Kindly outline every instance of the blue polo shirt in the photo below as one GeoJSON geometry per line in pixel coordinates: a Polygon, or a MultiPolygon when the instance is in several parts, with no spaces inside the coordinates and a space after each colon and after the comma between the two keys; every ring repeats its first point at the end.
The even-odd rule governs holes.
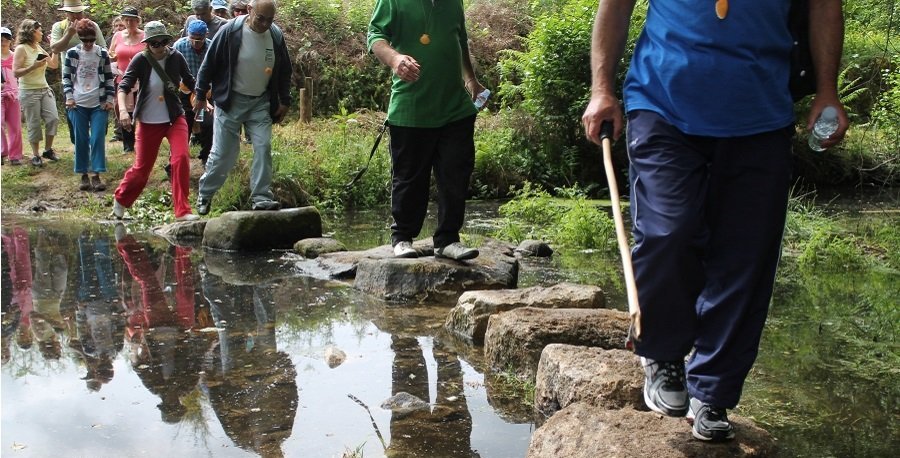
{"type": "Polygon", "coordinates": [[[794,121],[793,103],[788,89],[789,63],[792,39],[786,24],[791,0],[732,0],[726,19],[717,19],[714,0],[650,0],[645,26],[638,40],[624,86],[624,102],[627,111],[650,110],[659,114],[684,133],[695,135],[722,137],[745,136],[786,127],[794,121]]]}

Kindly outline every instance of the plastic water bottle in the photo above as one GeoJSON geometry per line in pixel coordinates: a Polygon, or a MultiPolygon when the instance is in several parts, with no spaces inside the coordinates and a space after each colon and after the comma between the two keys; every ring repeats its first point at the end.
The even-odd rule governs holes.
{"type": "Polygon", "coordinates": [[[827,106],[821,113],[819,117],[816,121],[809,137],[808,143],[811,150],[819,152],[825,151],[826,148],[821,146],[821,142],[825,140],[835,133],[839,125],[837,109],[832,106],[827,106]]]}
{"type": "Polygon", "coordinates": [[[485,104],[491,93],[490,89],[486,89],[478,94],[474,103],[475,107],[480,110],[485,104]]]}

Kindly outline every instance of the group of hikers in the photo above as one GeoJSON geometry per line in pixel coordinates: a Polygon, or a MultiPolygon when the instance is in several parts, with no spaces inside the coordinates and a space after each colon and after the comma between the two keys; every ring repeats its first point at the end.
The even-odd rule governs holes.
{"type": "MultiPolygon", "coordinates": [[[[793,101],[788,86],[793,39],[787,24],[793,0],[761,0],[753,3],[651,1],[621,92],[616,81],[636,0],[600,0],[592,34],[590,100],[582,118],[587,138],[599,145],[602,125],[608,122],[613,140],[626,133],[629,162],[630,209],[635,246],[631,252],[644,330],[633,345],[645,369],[644,401],[654,412],[690,419],[694,438],[722,442],[735,436],[726,412],[737,405],[747,376],[755,360],[773,288],[791,183],[791,139],[795,131],[793,101]]],[[[99,174],[105,171],[101,141],[109,108],[116,109],[126,148],[134,134],[135,161],[116,190],[112,215],[121,219],[145,186],[163,137],[170,142],[172,189],[176,220],[196,220],[188,201],[188,140],[192,125],[202,123],[201,158],[207,160],[197,194],[196,213],[204,215],[237,159],[242,126],[254,145],[250,181],[253,210],[280,209],[271,191],[271,123],[282,121],[291,103],[289,84],[292,66],[282,31],[275,24],[276,0],[253,0],[239,9],[232,3],[231,20],[216,16],[211,0],[190,0],[194,12],[177,42],[162,22],[152,21],[139,30],[141,20],[135,8],[122,9],[123,29],[114,34],[108,51],[96,24],[85,18],[81,0],[64,0],[65,19],[52,26],[50,53],[41,48],[42,26],[30,18],[20,23],[11,74],[19,80],[19,94],[35,165],[58,158],[52,147],[58,120],[53,93],[43,75],[62,60],[64,95],[76,153],[75,172],[82,174],[83,187],[103,188],[99,174]],[[45,125],[45,150],[39,154],[42,121],[45,125]]],[[[437,184],[437,227],[433,236],[435,257],[464,261],[480,254],[460,241],[470,176],[474,167],[475,98],[485,90],[473,68],[462,0],[377,0],[368,28],[367,49],[392,71],[392,91],[386,119],[390,130],[392,242],[394,256],[407,259],[421,256],[413,242],[423,228],[432,174],[437,184]]],[[[809,37],[816,84],[807,126],[829,105],[839,113],[839,128],[822,145],[829,148],[843,139],[850,123],[836,91],[843,39],[841,0],[808,1],[809,37]]],[[[7,110],[7,85],[4,81],[4,130],[17,122],[7,110]]],[[[4,28],[4,76],[11,33],[4,28]]]]}

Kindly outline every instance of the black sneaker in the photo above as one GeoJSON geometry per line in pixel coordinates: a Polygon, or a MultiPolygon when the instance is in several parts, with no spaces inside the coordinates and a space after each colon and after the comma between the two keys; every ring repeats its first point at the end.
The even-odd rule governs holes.
{"type": "Polygon", "coordinates": [[[102,182],[99,175],[95,175],[91,177],[91,185],[94,191],[102,191],[106,190],[106,184],[102,182]]]}
{"type": "Polygon", "coordinates": [[[55,162],[59,160],[59,159],[54,150],[52,148],[44,151],[41,156],[46,159],[52,162],[55,162]]]}
{"type": "Polygon", "coordinates": [[[211,200],[206,198],[198,198],[196,209],[197,209],[197,214],[202,215],[207,215],[210,211],[211,204],[211,200]]]}
{"type": "Polygon", "coordinates": [[[734,438],[734,428],[732,424],[728,419],[726,409],[715,407],[707,403],[704,403],[695,398],[690,398],[690,407],[687,417],[688,421],[692,424],[692,433],[694,437],[700,440],[715,442],[720,442],[730,440],[734,438]]]}
{"type": "Polygon", "coordinates": [[[658,361],[648,358],[641,357],[641,362],[645,372],[645,380],[643,394],[646,405],[653,411],[672,417],[680,417],[685,416],[689,409],[689,398],[686,386],[684,364],[683,360],[675,361],[658,361]]]}

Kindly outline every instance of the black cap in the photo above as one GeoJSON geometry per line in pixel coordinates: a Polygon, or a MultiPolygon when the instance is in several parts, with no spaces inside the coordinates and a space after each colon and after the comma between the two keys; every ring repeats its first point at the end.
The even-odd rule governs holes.
{"type": "Polygon", "coordinates": [[[122,10],[120,14],[123,17],[139,17],[139,14],[138,9],[132,6],[125,6],[122,10]]]}

